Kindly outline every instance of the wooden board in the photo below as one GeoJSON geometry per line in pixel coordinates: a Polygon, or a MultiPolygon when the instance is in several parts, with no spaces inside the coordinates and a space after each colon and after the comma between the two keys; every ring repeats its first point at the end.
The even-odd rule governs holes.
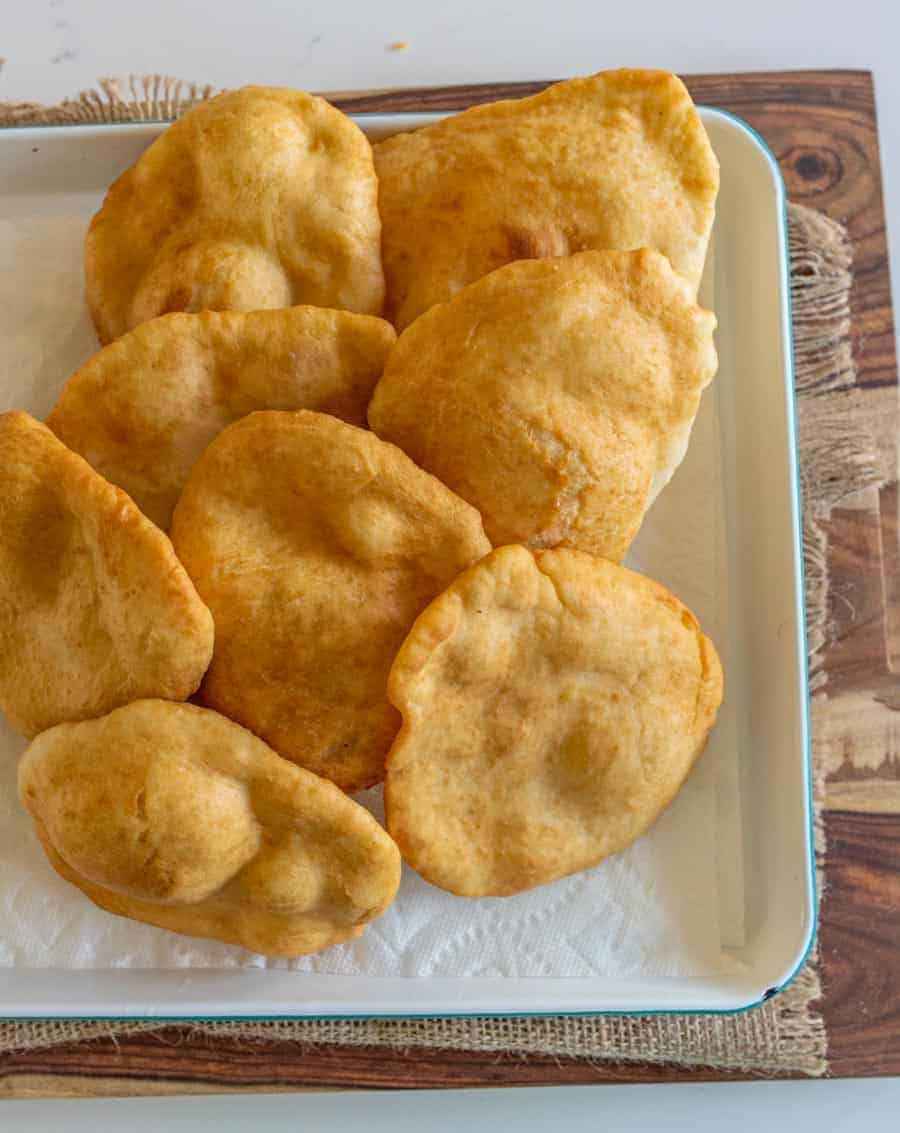
{"type": "MultiPolygon", "coordinates": [[[[900,557],[897,540],[898,488],[892,483],[836,509],[829,524],[832,615],[837,633],[826,659],[828,703],[825,708],[834,746],[828,786],[828,872],[820,935],[825,993],[821,1006],[829,1032],[833,1075],[900,1074],[900,680],[900,557]]],[[[176,1026],[159,1035],[0,1056],[0,1094],[14,1096],[207,1092],[211,1089],[398,1088],[689,1080],[738,1077],[677,1068],[592,1066],[562,1059],[447,1052],[309,1048],[274,1042],[257,1045],[205,1038],[189,1039],[176,1026]]],[[[733,111],[758,129],[778,157],[791,199],[816,207],[848,226],[855,250],[851,332],[868,421],[879,437],[892,468],[896,466],[897,374],[873,85],[866,71],[691,76],[686,80],[696,101],[733,111]]],[[[347,111],[450,109],[538,91],[545,82],[331,95],[347,111]]]]}

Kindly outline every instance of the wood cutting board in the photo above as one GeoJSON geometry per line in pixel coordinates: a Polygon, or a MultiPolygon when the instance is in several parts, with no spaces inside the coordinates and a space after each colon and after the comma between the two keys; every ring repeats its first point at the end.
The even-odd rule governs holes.
{"type": "MultiPolygon", "coordinates": [[[[831,1073],[851,1076],[900,1074],[900,565],[898,534],[898,486],[895,475],[883,489],[867,491],[835,508],[829,523],[830,612],[836,635],[825,656],[827,713],[836,737],[827,781],[827,884],[819,925],[825,995],[820,1005],[828,1030],[831,1073]]],[[[598,1066],[554,1057],[503,1058],[488,1053],[322,1047],[304,1049],[276,1041],[261,1046],[205,1037],[187,1040],[176,1026],[160,1037],[134,1037],[0,1056],[0,1096],[36,1096],[185,1093],[248,1089],[456,1087],[713,1079],[741,1076],[660,1066],[598,1066]]],[[[685,77],[696,102],[726,109],[745,119],[763,136],[778,157],[790,199],[817,208],[847,226],[853,244],[852,339],[866,418],[892,470],[897,466],[898,386],[873,82],[868,71],[822,71],[685,77]]],[[[533,93],[548,84],[543,81],[375,92],[343,92],[327,96],[346,112],[444,110],[533,93]]]]}

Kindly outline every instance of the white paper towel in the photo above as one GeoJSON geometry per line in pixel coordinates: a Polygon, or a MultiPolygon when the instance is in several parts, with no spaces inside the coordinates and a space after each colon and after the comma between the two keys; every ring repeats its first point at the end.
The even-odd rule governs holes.
{"type": "MultiPolygon", "coordinates": [[[[269,960],[226,945],[179,936],[103,913],[50,870],[15,796],[15,761],[26,744],[3,723],[0,734],[0,965],[70,968],[272,967],[374,976],[698,977],[735,969],[726,947],[741,944],[742,876],[737,757],[728,696],[707,749],[678,798],[651,831],[626,852],[585,873],[513,898],[466,900],[435,889],[406,868],[395,905],[358,940],[298,961],[269,960]]],[[[69,374],[95,350],[95,338],[83,306],[81,252],[85,220],[50,216],[16,224],[0,221],[0,337],[4,358],[0,375],[0,409],[23,408],[44,417],[69,374]]],[[[728,673],[723,506],[717,393],[714,385],[705,395],[686,460],[651,511],[627,562],[663,582],[691,607],[719,647],[728,673]]],[[[361,797],[380,816],[380,790],[361,797]]]]}

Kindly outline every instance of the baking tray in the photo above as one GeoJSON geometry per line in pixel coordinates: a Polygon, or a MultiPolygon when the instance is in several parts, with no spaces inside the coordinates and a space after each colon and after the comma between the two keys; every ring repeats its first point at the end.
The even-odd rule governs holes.
{"type": "MultiPolygon", "coordinates": [[[[716,552],[727,584],[719,621],[726,626],[727,721],[721,718],[711,743],[727,743],[739,778],[743,883],[741,891],[742,943],[733,950],[733,971],[685,978],[655,976],[571,978],[374,978],[276,970],[0,968],[0,1015],[10,1017],[62,1016],[139,1018],[697,1012],[735,1011],[757,1004],[782,989],[802,966],[816,928],[801,524],[792,357],[785,193],[775,158],[751,128],[726,112],[701,107],[702,117],[721,164],[722,180],[713,239],[715,271],[704,285],[717,314],[720,369],[714,389],[720,455],[709,488],[723,493],[728,521],[716,552]]],[[[16,224],[93,214],[107,187],[164,128],[164,124],[110,124],[78,127],[15,128],[0,132],[0,220],[16,224]]],[[[434,121],[440,114],[356,115],[357,122],[374,138],[434,121]]],[[[6,226],[0,224],[0,272],[16,271],[6,226]]],[[[0,306],[0,342],[11,313],[0,306]]],[[[39,318],[34,325],[36,349],[41,345],[39,318]]]]}

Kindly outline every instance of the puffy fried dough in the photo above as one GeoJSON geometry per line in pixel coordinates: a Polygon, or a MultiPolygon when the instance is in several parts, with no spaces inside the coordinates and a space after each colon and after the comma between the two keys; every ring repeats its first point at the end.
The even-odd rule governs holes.
{"type": "Polygon", "coordinates": [[[399,336],[367,414],[374,432],[395,444],[481,511],[488,536],[495,545],[517,541],[535,548],[566,544],[619,561],[638,529],[645,511],[683,458],[702,391],[715,373],[714,315],[696,306],[686,285],[659,253],[645,250],[633,252],[587,252],[563,259],[520,261],[500,268],[429,311],[399,336]]]}
{"type": "Polygon", "coordinates": [[[392,327],[381,319],[311,306],[300,306],[270,311],[175,313],[142,324],[96,354],[70,379],[46,424],[106,478],[126,490],[149,517],[165,530],[190,469],[209,442],[229,423],[257,409],[316,409],[361,425],[365,423],[365,409],[395,339],[392,327]]]}
{"type": "Polygon", "coordinates": [[[176,557],[169,539],[139,511],[127,495],[97,474],[81,457],[68,450],[46,427],[23,412],[0,415],[0,705],[14,727],[29,737],[57,723],[94,717],[128,701],[151,696],[181,701],[197,690],[213,649],[213,619],[176,557]]]}
{"type": "Polygon", "coordinates": [[[647,246],[664,254],[697,294],[712,225],[719,181],[718,164],[701,121],[685,87],[675,75],[660,71],[618,70],[559,83],[534,96],[476,107],[427,127],[387,139],[374,147],[382,222],[388,317],[402,329],[435,303],[446,301],[464,286],[509,261],[563,255],[588,249],[633,249],[647,246]]]}
{"type": "Polygon", "coordinates": [[[252,729],[282,755],[330,779],[349,792],[370,786],[383,778],[384,758],[400,723],[387,698],[385,684],[392,659],[417,615],[458,573],[490,550],[477,512],[396,449],[372,435],[321,413],[258,412],[229,427],[210,445],[193,470],[174,514],[172,537],[176,550],[217,621],[214,657],[200,694],[204,703],[252,729]]]}
{"type": "Polygon", "coordinates": [[[461,896],[510,895],[585,869],[622,850],[646,831],[679,790],[713,725],[722,694],[722,672],[716,652],[690,612],[659,584],[602,559],[566,549],[532,553],[520,546],[500,548],[460,577],[418,617],[389,674],[389,696],[403,715],[403,726],[388,756],[385,789],[387,824],[405,859],[428,881],[461,896]]]}
{"type": "Polygon", "coordinates": [[[202,102],[169,127],[111,187],[87,234],[85,256],[87,301],[101,342],[108,342],[142,322],[167,312],[212,309],[254,310],[306,303],[380,315],[384,296],[376,181],[370,144],[357,125],[324,100],[302,92],[278,88],[246,87],[202,102]]]}
{"type": "Polygon", "coordinates": [[[99,719],[54,727],[33,741],[19,765],[19,792],[53,867],[103,909],[181,933],[218,939],[269,955],[297,956],[355,937],[392,902],[399,882],[400,861],[396,846],[369,813],[328,782],[285,761],[251,733],[218,714],[196,706],[143,699],[99,719]]]}

